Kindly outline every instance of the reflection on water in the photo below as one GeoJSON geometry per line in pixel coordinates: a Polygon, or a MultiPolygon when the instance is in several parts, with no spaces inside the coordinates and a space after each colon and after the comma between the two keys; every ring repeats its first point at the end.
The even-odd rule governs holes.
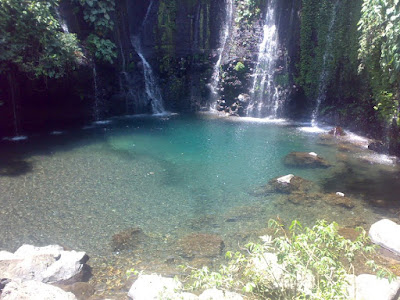
{"type": "Polygon", "coordinates": [[[211,118],[204,116],[152,118],[142,117],[115,119],[84,130],[65,132],[61,135],[36,136],[20,143],[3,143],[0,152],[0,226],[2,230],[0,237],[0,250],[14,250],[24,243],[43,245],[56,243],[70,248],[87,251],[92,257],[95,273],[111,276],[101,268],[104,258],[127,270],[136,264],[149,270],[173,273],[179,263],[215,263],[215,257],[201,256],[187,260],[176,247],[189,235],[196,232],[217,235],[223,240],[226,249],[234,249],[249,239],[254,239],[263,232],[269,219],[277,216],[288,222],[295,218],[310,226],[317,219],[324,218],[347,226],[368,225],[384,216],[396,218],[400,210],[396,199],[399,192],[400,171],[395,164],[379,164],[369,158],[372,154],[362,146],[328,136],[305,132],[286,122],[258,122],[211,118]],[[267,193],[259,197],[252,192],[276,176],[294,174],[317,183],[317,189],[312,195],[267,193]],[[314,152],[328,160],[333,166],[327,169],[305,169],[284,166],[282,159],[292,151],[314,152]],[[342,202],[329,202],[332,197],[324,194],[342,192],[350,199],[352,205],[342,202]],[[132,246],[119,248],[114,245],[116,241],[132,246]],[[140,232],[140,238],[132,235],[128,232],[140,232]]]}

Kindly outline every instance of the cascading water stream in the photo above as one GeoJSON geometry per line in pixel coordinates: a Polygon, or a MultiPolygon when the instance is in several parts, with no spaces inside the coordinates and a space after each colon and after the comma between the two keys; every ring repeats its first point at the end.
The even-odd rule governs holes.
{"type": "Polygon", "coordinates": [[[329,69],[327,66],[328,59],[330,59],[332,54],[332,44],[333,40],[332,37],[333,29],[336,19],[336,15],[337,7],[339,3],[339,0],[336,1],[332,9],[332,15],[328,30],[328,33],[326,39],[325,53],[324,53],[322,65],[322,69],[319,80],[318,95],[316,101],[316,105],[312,113],[312,117],[311,122],[312,127],[317,127],[318,124],[317,121],[318,116],[321,103],[325,100],[326,96],[327,82],[329,73],[329,69]]]}
{"type": "Polygon", "coordinates": [[[276,0],[271,0],[268,6],[268,8],[263,29],[263,39],[259,47],[258,61],[253,75],[254,79],[251,94],[251,99],[247,111],[247,116],[256,117],[270,116],[276,118],[278,114],[279,106],[279,92],[278,88],[275,84],[274,79],[278,56],[278,33],[276,23],[276,0]]]}
{"type": "Polygon", "coordinates": [[[218,93],[217,89],[220,79],[220,69],[222,61],[223,55],[228,39],[232,21],[233,11],[233,0],[226,0],[226,18],[220,36],[220,46],[218,50],[218,60],[214,66],[210,84],[210,88],[212,95],[212,107],[215,108],[217,104],[218,93]]]}
{"type": "Polygon", "coordinates": [[[60,26],[64,33],[70,33],[69,28],[66,21],[63,19],[59,10],[59,7],[58,9],[57,7],[56,12],[60,26]]]}
{"type": "Polygon", "coordinates": [[[151,104],[153,114],[161,114],[166,112],[163,106],[163,102],[162,95],[155,76],[152,69],[150,65],[144,56],[141,45],[140,34],[142,32],[143,28],[146,23],[153,5],[154,1],[151,1],[148,8],[144,19],[142,23],[140,32],[137,36],[131,35],[131,41],[132,45],[136,51],[141,60],[143,65],[145,86],[145,90],[148,102],[151,104]]]}

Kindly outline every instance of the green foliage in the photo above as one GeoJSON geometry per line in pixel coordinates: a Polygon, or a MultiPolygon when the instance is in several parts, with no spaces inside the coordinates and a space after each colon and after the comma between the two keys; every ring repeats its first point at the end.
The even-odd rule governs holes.
{"type": "Polygon", "coordinates": [[[115,4],[114,0],[77,0],[83,8],[84,18],[86,22],[93,25],[96,32],[100,35],[103,35],[114,28],[114,23],[111,18],[111,14],[115,9],[115,4]]]}
{"type": "Polygon", "coordinates": [[[91,54],[98,60],[111,64],[117,56],[116,51],[116,45],[109,39],[107,37],[114,26],[111,16],[115,9],[115,0],[75,0],[82,6],[85,21],[93,27],[94,32],[89,35],[86,41],[91,54]]]}
{"type": "Polygon", "coordinates": [[[172,55],[175,45],[176,23],[177,5],[176,1],[161,0],[159,5],[158,14],[157,25],[155,28],[155,35],[157,36],[157,40],[161,48],[166,51],[172,55]]]}
{"type": "Polygon", "coordinates": [[[359,71],[365,70],[369,75],[373,91],[373,95],[376,102],[376,108],[381,114],[382,118],[389,122],[394,118],[399,119],[398,107],[400,84],[400,0],[364,0],[362,6],[362,15],[359,22],[360,38],[359,57],[361,61],[359,71]]]}
{"type": "Polygon", "coordinates": [[[117,56],[115,49],[116,49],[116,45],[112,42],[110,40],[101,38],[94,34],[91,34],[87,39],[88,48],[94,55],[97,59],[102,60],[111,64],[113,63],[113,61],[117,56]]]}
{"type": "Polygon", "coordinates": [[[241,73],[245,71],[246,69],[245,65],[241,62],[240,61],[238,62],[237,63],[234,68],[235,71],[241,73]]]}
{"type": "Polygon", "coordinates": [[[300,59],[296,83],[302,87],[309,99],[314,100],[318,96],[320,83],[322,76],[326,80],[328,87],[331,82],[335,87],[340,86],[340,90],[336,88],[332,91],[338,99],[343,98],[359,97],[359,91],[353,87],[358,84],[358,76],[357,72],[358,60],[358,38],[357,23],[359,19],[361,6],[361,0],[347,0],[335,1],[325,0],[321,1],[317,0],[303,0],[301,19],[300,59]]]}
{"type": "Polygon", "coordinates": [[[260,17],[261,13],[261,5],[262,1],[258,0],[235,0],[237,9],[237,16],[235,20],[236,23],[240,25],[250,25],[251,22],[260,17]]]}
{"type": "MultiPolygon", "coordinates": [[[[252,294],[260,299],[348,299],[347,289],[350,283],[348,275],[354,272],[353,263],[356,255],[367,255],[373,253],[375,248],[369,244],[364,230],[360,229],[361,233],[355,241],[348,240],[338,234],[338,225],[334,223],[329,224],[324,221],[319,221],[312,228],[304,227],[297,221],[293,221],[288,230],[284,229],[282,225],[272,219],[269,223],[271,227],[276,229],[276,237],[264,236],[261,244],[250,243],[246,245],[247,255],[238,252],[234,253],[228,252],[226,256],[229,260],[228,264],[221,266],[219,272],[213,272],[206,268],[192,270],[189,281],[193,282],[188,286],[193,289],[219,287],[219,288],[240,290],[252,294]],[[275,261],[270,259],[275,256],[275,261]]],[[[395,278],[393,274],[376,265],[371,259],[366,262],[371,267],[381,276],[387,276],[391,280],[395,278]]]]}
{"type": "Polygon", "coordinates": [[[62,32],[60,25],[55,15],[58,4],[58,0],[41,1],[21,0],[0,0],[0,61],[1,71],[6,71],[12,68],[16,68],[20,71],[30,74],[36,77],[44,76],[58,78],[63,76],[70,70],[74,69],[76,65],[83,56],[78,44],[77,37],[73,34],[62,32]]]}

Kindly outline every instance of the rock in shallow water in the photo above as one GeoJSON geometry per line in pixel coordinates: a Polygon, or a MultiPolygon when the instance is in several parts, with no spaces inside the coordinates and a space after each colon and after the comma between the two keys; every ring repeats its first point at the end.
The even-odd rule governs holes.
{"type": "Polygon", "coordinates": [[[312,182],[303,178],[291,174],[281,177],[275,178],[269,181],[268,184],[261,187],[251,193],[256,196],[262,196],[271,193],[278,193],[289,194],[297,191],[301,191],[305,192],[311,190],[309,189],[315,188],[315,184],[312,182]]]}
{"type": "Polygon", "coordinates": [[[78,299],[71,293],[68,293],[57,287],[47,284],[36,281],[25,281],[18,280],[10,282],[6,285],[2,292],[0,296],[0,300],[64,300],[74,300],[78,299]]]}
{"type": "Polygon", "coordinates": [[[44,247],[35,247],[31,245],[23,245],[13,254],[9,252],[0,251],[0,271],[1,277],[15,280],[19,279],[23,281],[32,280],[48,283],[69,283],[81,276],[88,258],[85,252],[68,251],[64,251],[62,247],[57,245],[52,245],[44,247]]]}
{"type": "Polygon", "coordinates": [[[146,235],[144,234],[142,229],[138,227],[134,227],[136,228],[130,228],[114,235],[113,235],[111,244],[112,250],[112,251],[133,250],[139,245],[146,239],[146,235]]]}
{"type": "Polygon", "coordinates": [[[178,248],[177,252],[183,257],[192,259],[196,257],[197,258],[210,258],[220,256],[225,246],[223,240],[218,235],[201,233],[194,233],[188,235],[181,239],[178,243],[178,248]]]}
{"type": "Polygon", "coordinates": [[[284,163],[286,166],[302,168],[327,168],[331,166],[326,160],[312,152],[308,153],[304,152],[290,152],[284,159],[284,163]]]}
{"type": "Polygon", "coordinates": [[[395,254],[400,255],[400,225],[399,225],[392,221],[387,219],[384,219],[377,222],[372,225],[369,231],[369,236],[372,242],[381,246],[395,253],[395,254]]]}

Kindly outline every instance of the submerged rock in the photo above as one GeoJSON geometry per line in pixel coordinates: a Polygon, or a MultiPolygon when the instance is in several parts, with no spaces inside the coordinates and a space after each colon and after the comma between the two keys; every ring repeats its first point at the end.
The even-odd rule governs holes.
{"type": "Polygon", "coordinates": [[[71,293],[63,291],[62,289],[54,286],[36,281],[25,281],[18,280],[10,282],[6,285],[2,292],[0,296],[0,300],[55,300],[53,299],[62,300],[76,300],[77,298],[71,293]]]}
{"type": "Polygon", "coordinates": [[[113,234],[111,245],[112,251],[132,250],[145,240],[146,236],[141,228],[137,227],[133,228],[130,228],[114,235],[113,234]]]}
{"type": "Polygon", "coordinates": [[[198,233],[194,233],[188,235],[181,239],[178,243],[178,247],[177,252],[183,257],[192,259],[196,257],[197,258],[210,258],[220,256],[225,246],[223,241],[220,236],[212,234],[198,233]]]}
{"type": "Polygon", "coordinates": [[[82,275],[86,262],[89,259],[85,252],[66,251],[60,246],[56,245],[52,245],[44,247],[35,247],[31,245],[22,245],[14,254],[4,251],[0,251],[0,271],[1,277],[15,280],[19,279],[23,281],[32,280],[48,283],[70,283],[74,281],[78,281],[78,277],[82,275]]]}
{"type": "Polygon", "coordinates": [[[302,168],[327,168],[331,166],[326,160],[312,152],[309,153],[305,152],[290,152],[284,159],[284,163],[286,166],[302,168]]]}
{"type": "Polygon", "coordinates": [[[337,206],[341,206],[347,208],[353,208],[354,206],[354,204],[350,197],[346,197],[343,193],[337,192],[339,193],[331,194],[324,194],[323,196],[323,200],[327,202],[328,204],[337,206]]]}
{"type": "Polygon", "coordinates": [[[387,219],[384,219],[377,222],[372,225],[369,231],[369,236],[372,242],[381,246],[393,252],[398,255],[400,255],[400,225],[399,225],[392,221],[387,219]]]}
{"type": "Polygon", "coordinates": [[[314,188],[314,183],[308,180],[302,178],[298,176],[294,176],[293,173],[285,176],[275,178],[269,181],[267,185],[262,186],[251,193],[256,196],[262,196],[271,193],[278,193],[289,194],[298,191],[302,191],[304,192],[314,188]]]}

